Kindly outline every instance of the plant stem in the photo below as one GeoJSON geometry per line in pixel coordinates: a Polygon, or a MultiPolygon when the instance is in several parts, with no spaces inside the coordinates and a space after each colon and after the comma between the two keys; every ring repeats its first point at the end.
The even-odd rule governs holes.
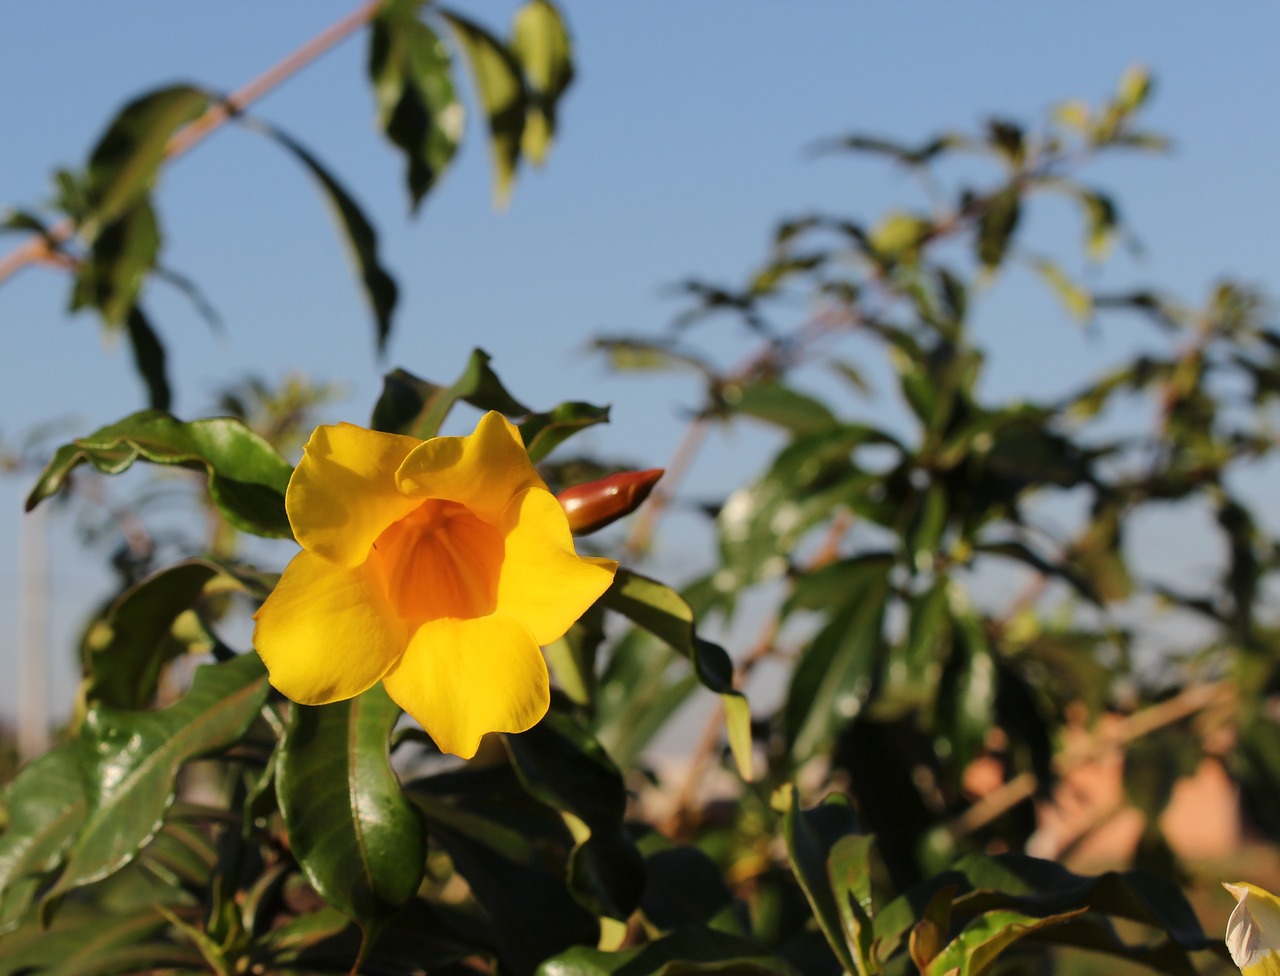
{"type": "MultiPolygon", "coordinates": [[[[166,145],[165,156],[170,161],[190,150],[236,114],[242,111],[367,23],[381,7],[381,0],[367,0],[360,7],[323,31],[272,67],[226,98],[211,106],[199,117],[178,131],[166,145]]],[[[0,259],[0,285],[16,272],[31,264],[58,260],[58,247],[75,235],[76,225],[69,219],[63,219],[51,227],[46,234],[29,239],[0,259]]]]}

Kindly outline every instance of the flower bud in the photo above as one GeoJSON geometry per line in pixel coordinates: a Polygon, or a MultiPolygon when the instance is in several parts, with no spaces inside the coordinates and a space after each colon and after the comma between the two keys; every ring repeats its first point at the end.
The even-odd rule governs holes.
{"type": "Polygon", "coordinates": [[[557,497],[567,516],[573,535],[585,535],[604,527],[634,511],[649,495],[653,487],[664,473],[664,469],[649,469],[644,471],[622,472],[594,481],[566,488],[557,497]]]}

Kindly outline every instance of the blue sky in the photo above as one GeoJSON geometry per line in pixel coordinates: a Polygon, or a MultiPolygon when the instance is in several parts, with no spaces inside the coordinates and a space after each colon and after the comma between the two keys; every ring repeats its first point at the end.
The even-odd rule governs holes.
{"type": "MultiPolygon", "coordinates": [[[[1170,157],[1128,159],[1098,168],[1093,179],[1114,191],[1147,251],[1140,263],[1123,255],[1095,275],[1108,284],[1156,281],[1195,303],[1224,272],[1276,291],[1280,142],[1279,7],[1273,4],[1173,5],[1147,0],[1050,5],[1019,2],[877,4],[812,0],[659,0],[641,5],[564,0],[578,56],[578,78],[563,106],[561,138],[545,171],[522,173],[506,213],[492,211],[487,151],[475,124],[449,175],[410,221],[398,157],[374,131],[362,36],[345,43],[254,108],[311,147],[352,189],[380,230],[383,259],[401,283],[402,301],[386,360],[375,358],[369,317],[322,202],[297,165],[255,134],[227,127],[165,174],[158,199],[170,266],[198,280],[226,323],[216,335],[177,297],[153,287],[146,302],[169,347],[180,417],[204,414],[217,387],[250,371],[272,378],[294,369],[348,390],[326,419],[365,420],[385,369],[399,365],[435,380],[451,380],[473,346],[484,346],[511,390],[536,407],[571,398],[613,403],[614,424],[589,435],[591,445],[648,466],[665,463],[699,394],[691,379],[614,377],[582,348],[597,332],[657,332],[680,310],[665,288],[691,274],[735,283],[758,261],[777,219],[819,207],[867,219],[918,198],[903,174],[876,163],[810,156],[803,150],[817,138],[855,130],[915,140],[943,127],[973,127],[989,112],[1032,120],[1066,97],[1102,98],[1129,63],[1147,63],[1159,81],[1147,122],[1176,140],[1170,157]]],[[[223,0],[8,3],[0,11],[0,132],[0,204],[32,205],[45,196],[52,167],[81,162],[109,116],[124,100],[157,85],[183,80],[222,90],[235,89],[356,5],[326,0],[227,3],[223,0]]],[[[77,434],[118,418],[143,404],[125,349],[104,347],[95,319],[65,315],[66,283],[52,272],[31,269],[0,288],[0,327],[8,337],[0,368],[0,437],[11,446],[38,424],[58,416],[77,434]]],[[[981,329],[995,343],[987,390],[998,396],[1042,394],[1132,340],[1080,333],[1044,296],[1014,280],[982,296],[981,329]]],[[[68,661],[78,613],[107,590],[98,559],[76,551],[65,519],[55,524],[51,558],[58,662],[68,661]]],[[[714,442],[691,474],[689,491],[712,498],[759,469],[773,441],[760,430],[743,428],[714,442]]],[[[0,669],[12,674],[20,501],[30,482],[26,476],[0,480],[0,669]]],[[[657,567],[673,578],[705,558],[702,538],[672,534],[659,547],[657,567]]],[[[506,28],[514,2],[458,3],[486,24],[506,28]]],[[[70,663],[55,683],[56,709],[66,708],[70,663]]],[[[12,714],[16,691],[0,682],[0,715],[12,714]]],[[[1060,240],[1076,231],[1050,214],[1045,224],[1060,240]]],[[[703,341],[723,353],[728,332],[713,328],[703,341]]]]}

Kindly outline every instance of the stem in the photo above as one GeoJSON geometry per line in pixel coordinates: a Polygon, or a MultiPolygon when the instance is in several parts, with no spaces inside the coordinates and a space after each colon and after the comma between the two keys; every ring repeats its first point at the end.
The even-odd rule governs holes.
{"type": "MultiPolygon", "coordinates": [[[[165,159],[173,160],[194,147],[233,116],[245,109],[371,20],[381,6],[381,0],[367,0],[359,8],[326,29],[262,74],[218,103],[210,106],[202,115],[176,132],[166,146],[165,159]]],[[[58,247],[75,235],[76,225],[69,219],[63,219],[50,228],[46,234],[28,240],[0,259],[0,284],[28,265],[55,259],[58,247]]]]}

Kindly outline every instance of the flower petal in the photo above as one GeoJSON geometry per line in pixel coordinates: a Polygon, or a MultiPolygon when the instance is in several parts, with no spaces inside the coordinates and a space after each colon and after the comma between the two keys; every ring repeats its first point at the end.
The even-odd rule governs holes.
{"type": "Polygon", "coordinates": [[[490,732],[523,732],[537,723],[549,708],[549,680],[546,664],[534,639],[520,623],[499,614],[467,620],[446,618],[429,622],[418,629],[399,663],[382,678],[388,694],[426,730],[442,750],[468,759],[474,756],[483,735],[490,732]]]}
{"type": "Polygon", "coordinates": [[[1238,901],[1228,921],[1225,934],[1226,945],[1233,960],[1239,968],[1253,976],[1254,972],[1267,976],[1280,970],[1280,899],[1264,889],[1248,883],[1223,884],[1238,901]]]}
{"type": "Polygon", "coordinates": [[[491,411],[481,418],[473,434],[462,437],[436,437],[422,443],[407,456],[396,474],[396,485],[403,494],[420,498],[437,498],[460,502],[485,521],[496,523],[513,496],[528,487],[546,487],[529,460],[518,430],[496,411],[491,411]]]}
{"type": "Polygon", "coordinates": [[[532,488],[513,499],[502,515],[500,526],[505,535],[505,553],[498,580],[497,613],[512,617],[526,626],[540,646],[549,644],[559,638],[611,586],[618,564],[611,560],[582,558],[576,554],[566,515],[556,498],[545,489],[532,488]]]}
{"type": "Polygon", "coordinates": [[[407,629],[392,611],[373,572],[340,567],[304,550],[289,563],[275,589],[255,614],[254,645],[268,669],[271,684],[293,701],[313,705],[353,698],[371,687],[397,660],[408,642],[407,629]]]}
{"type": "Polygon", "coordinates": [[[335,426],[318,426],[305,446],[303,458],[292,475],[286,494],[286,510],[297,541],[305,549],[343,566],[354,567],[363,563],[377,535],[419,505],[421,499],[407,498],[397,491],[395,473],[405,458],[424,442],[412,437],[372,431],[346,423],[335,426]]]}

